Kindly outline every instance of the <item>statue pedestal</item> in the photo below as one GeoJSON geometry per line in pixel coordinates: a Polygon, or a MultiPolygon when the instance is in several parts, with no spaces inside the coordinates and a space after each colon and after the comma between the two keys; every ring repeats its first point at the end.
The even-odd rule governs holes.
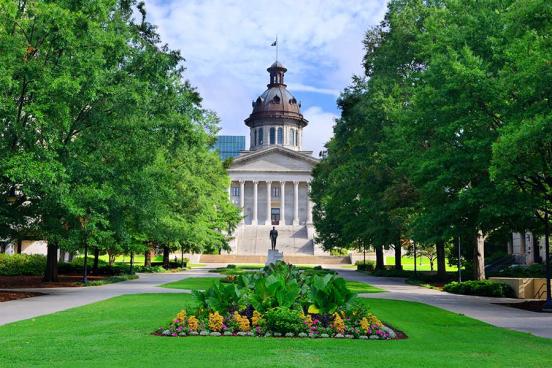
{"type": "Polygon", "coordinates": [[[283,253],[277,250],[273,250],[269,249],[267,259],[265,265],[268,265],[274,263],[278,261],[283,261],[283,253]]]}

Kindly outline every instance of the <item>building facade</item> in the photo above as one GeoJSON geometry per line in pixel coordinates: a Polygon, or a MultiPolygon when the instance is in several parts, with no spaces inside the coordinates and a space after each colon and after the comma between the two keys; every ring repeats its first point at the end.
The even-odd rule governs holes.
{"type": "Polygon", "coordinates": [[[274,225],[279,233],[276,247],[288,255],[317,255],[324,254],[314,241],[314,228],[312,222],[312,204],[309,197],[309,186],[312,170],[318,161],[310,151],[302,151],[303,129],[308,123],[301,113],[301,103],[288,91],[284,82],[284,75],[287,70],[281,63],[276,62],[267,69],[269,73],[269,83],[265,92],[252,102],[252,113],[244,122],[250,129],[250,148],[235,158],[228,170],[231,181],[229,192],[231,200],[241,209],[243,220],[234,234],[231,242],[232,254],[243,255],[266,255],[270,246],[269,231],[274,225]]]}
{"type": "Polygon", "coordinates": [[[218,152],[220,157],[223,161],[229,158],[233,158],[239,156],[241,151],[245,150],[245,136],[237,136],[219,135],[213,147],[214,150],[218,152]]]}

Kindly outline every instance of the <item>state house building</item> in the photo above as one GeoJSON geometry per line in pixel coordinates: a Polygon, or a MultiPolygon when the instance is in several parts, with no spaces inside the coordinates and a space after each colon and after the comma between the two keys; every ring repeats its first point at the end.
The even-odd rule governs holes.
{"type": "Polygon", "coordinates": [[[301,113],[301,103],[288,91],[284,82],[284,75],[287,70],[281,63],[275,62],[267,70],[269,74],[269,83],[266,90],[252,102],[252,113],[244,122],[250,129],[250,147],[234,159],[228,171],[231,180],[230,193],[231,199],[242,211],[243,220],[233,235],[234,239],[230,243],[232,250],[231,254],[242,255],[266,255],[270,246],[269,231],[274,225],[279,232],[277,248],[287,255],[323,255],[322,249],[314,244],[314,228],[312,222],[312,204],[308,195],[311,173],[318,160],[312,156],[312,152],[302,150],[303,129],[308,123],[301,113]]]}

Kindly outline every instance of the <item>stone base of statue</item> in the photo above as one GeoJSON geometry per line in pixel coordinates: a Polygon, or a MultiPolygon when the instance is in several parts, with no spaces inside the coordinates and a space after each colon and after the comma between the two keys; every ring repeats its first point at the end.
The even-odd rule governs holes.
{"type": "Polygon", "coordinates": [[[283,261],[283,257],[284,257],[283,253],[277,250],[275,250],[269,249],[267,259],[265,265],[268,265],[274,263],[278,261],[283,261]]]}

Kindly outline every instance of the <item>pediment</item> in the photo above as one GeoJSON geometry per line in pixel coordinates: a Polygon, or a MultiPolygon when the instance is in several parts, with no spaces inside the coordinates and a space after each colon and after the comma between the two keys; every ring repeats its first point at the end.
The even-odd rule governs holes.
{"type": "Polygon", "coordinates": [[[307,154],[276,146],[261,150],[244,153],[236,158],[234,160],[228,171],[230,172],[237,171],[251,171],[260,172],[264,171],[297,172],[310,172],[319,160],[307,154]]]}

